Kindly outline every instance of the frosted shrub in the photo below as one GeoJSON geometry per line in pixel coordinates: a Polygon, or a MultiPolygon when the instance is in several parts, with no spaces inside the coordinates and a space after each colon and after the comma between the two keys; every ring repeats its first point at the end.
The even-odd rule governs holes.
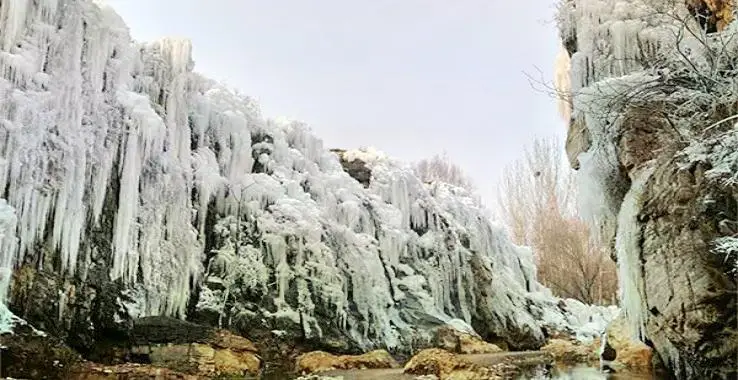
{"type": "Polygon", "coordinates": [[[421,181],[428,183],[436,181],[442,182],[456,186],[461,187],[470,191],[474,191],[474,186],[471,180],[460,167],[451,161],[448,155],[445,153],[442,155],[436,155],[430,158],[421,160],[415,164],[414,169],[415,173],[421,181]]]}

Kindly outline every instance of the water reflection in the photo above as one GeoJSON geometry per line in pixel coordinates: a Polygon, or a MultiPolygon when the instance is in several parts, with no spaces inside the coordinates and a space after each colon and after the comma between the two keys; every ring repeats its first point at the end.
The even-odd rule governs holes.
{"type": "Polygon", "coordinates": [[[657,378],[640,374],[625,373],[617,374],[616,373],[610,374],[604,373],[595,368],[584,366],[579,367],[567,368],[539,368],[533,372],[520,377],[518,380],[657,380],[657,378]]]}

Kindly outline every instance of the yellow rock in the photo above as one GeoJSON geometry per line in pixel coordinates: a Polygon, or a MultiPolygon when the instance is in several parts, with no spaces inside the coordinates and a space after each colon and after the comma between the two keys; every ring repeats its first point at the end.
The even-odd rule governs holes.
{"type": "Polygon", "coordinates": [[[333,370],[341,368],[338,356],[322,351],[315,351],[300,355],[297,359],[297,369],[299,373],[313,373],[333,370]]]}
{"type": "Polygon", "coordinates": [[[461,334],[459,337],[460,354],[479,354],[496,353],[504,351],[499,347],[491,343],[486,342],[474,336],[467,334],[461,334]]]}
{"type": "Polygon", "coordinates": [[[504,378],[491,369],[479,366],[461,358],[443,349],[434,348],[424,350],[415,355],[404,367],[405,374],[420,375],[434,375],[440,380],[491,380],[504,378]]]}
{"type": "Polygon", "coordinates": [[[215,351],[213,359],[216,373],[220,375],[234,375],[257,374],[259,373],[261,363],[258,357],[250,352],[235,352],[230,349],[220,349],[215,351]]]}
{"type": "Polygon", "coordinates": [[[356,356],[342,356],[338,358],[344,362],[345,369],[374,369],[397,368],[400,366],[399,365],[386,350],[375,350],[364,354],[356,356]]]}
{"type": "Polygon", "coordinates": [[[122,379],[153,380],[197,380],[199,377],[149,365],[131,364],[125,364],[110,366],[96,365],[91,363],[87,363],[72,371],[69,377],[70,380],[118,380],[122,379]]]}
{"type": "MultiPolygon", "coordinates": [[[[215,349],[209,345],[196,343],[189,344],[153,346],[149,348],[149,358],[152,365],[171,369],[177,371],[200,376],[211,377],[215,375],[233,375],[258,374],[260,369],[260,359],[251,351],[238,351],[228,348],[215,349]]],[[[239,349],[241,346],[236,345],[239,349]]]]}
{"type": "Polygon", "coordinates": [[[632,334],[622,314],[611,322],[607,329],[607,342],[616,351],[615,365],[619,365],[629,372],[647,373],[651,373],[653,369],[653,350],[642,342],[631,339],[632,334]]]}
{"type": "Polygon", "coordinates": [[[572,365],[588,363],[594,363],[598,362],[597,350],[598,346],[594,344],[592,345],[584,345],[578,342],[564,339],[551,339],[545,346],[541,348],[541,351],[548,352],[552,354],[556,362],[561,364],[572,365]]]}
{"type": "Polygon", "coordinates": [[[299,373],[311,373],[328,371],[338,369],[376,369],[395,368],[399,367],[398,363],[394,360],[388,352],[384,350],[376,350],[357,356],[347,355],[339,356],[321,351],[316,351],[300,355],[297,360],[297,369],[299,373]]]}
{"type": "Polygon", "coordinates": [[[210,343],[215,347],[220,348],[227,348],[237,352],[242,351],[258,352],[258,350],[254,344],[249,340],[243,337],[224,330],[218,330],[215,334],[210,343]]]}
{"type": "Polygon", "coordinates": [[[434,346],[454,353],[467,354],[478,354],[503,352],[503,350],[496,345],[484,341],[478,337],[470,334],[459,331],[449,326],[445,326],[438,329],[435,336],[434,346]]]}

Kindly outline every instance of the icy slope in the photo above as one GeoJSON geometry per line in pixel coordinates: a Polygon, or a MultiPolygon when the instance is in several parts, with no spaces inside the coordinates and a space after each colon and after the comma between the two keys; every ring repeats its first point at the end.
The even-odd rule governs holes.
{"type": "MultiPolygon", "coordinates": [[[[186,316],[243,329],[268,319],[299,328],[304,338],[334,337],[362,347],[377,345],[408,347],[417,336],[416,330],[456,319],[465,321],[487,336],[504,338],[514,345],[534,346],[542,341],[545,322],[559,329],[575,329],[578,316],[563,310],[550,295],[528,293],[544,291],[536,281],[531,251],[512,245],[500,228],[490,224],[481,206],[460,189],[442,184],[424,185],[406,167],[372,151],[348,151],[342,159],[361,159],[373,173],[368,189],[347,174],[338,159],[300,122],[264,120],[255,102],[193,72],[190,42],[171,38],[147,44],[133,44],[124,23],[110,8],[88,0],[16,0],[0,2],[0,194],[17,212],[18,246],[3,245],[3,265],[54,273],[60,286],[58,297],[35,303],[65,321],[61,329],[114,318],[110,314],[94,319],[76,309],[85,297],[117,297],[120,309],[108,312],[120,320],[150,315],[186,316]]],[[[595,335],[597,327],[582,332],[595,335]]],[[[102,307],[94,303],[85,310],[102,307]]]]}

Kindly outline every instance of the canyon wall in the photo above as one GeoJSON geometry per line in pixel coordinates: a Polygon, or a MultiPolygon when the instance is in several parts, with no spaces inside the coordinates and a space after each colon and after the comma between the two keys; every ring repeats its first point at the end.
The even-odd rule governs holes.
{"type": "Polygon", "coordinates": [[[559,97],[568,104],[571,117],[566,149],[573,167],[579,170],[582,199],[581,209],[604,242],[608,243],[618,264],[622,306],[638,338],[655,348],[665,366],[678,378],[736,378],[738,348],[736,294],[738,244],[738,97],[735,92],[738,51],[733,5],[731,1],[601,0],[569,0],[562,2],[559,18],[562,40],[570,56],[569,81],[559,97]]]}
{"type": "MultiPolygon", "coordinates": [[[[258,331],[290,336],[338,351],[360,351],[379,346],[406,353],[430,338],[429,328],[447,324],[475,330],[487,339],[516,348],[539,348],[551,331],[567,331],[585,338],[595,336],[613,311],[556,299],[536,281],[532,251],[512,244],[502,229],[490,221],[477,196],[445,183],[422,184],[409,167],[371,149],[329,152],[303,122],[263,118],[255,101],[194,72],[190,41],[175,38],[140,44],[132,41],[125,23],[108,7],[92,0],[0,0],[0,180],[2,248],[3,301],[15,315],[60,338],[93,361],[126,337],[134,320],[151,316],[169,316],[231,329],[249,337],[258,331]]],[[[4,312],[4,329],[10,329],[10,312],[4,312]]]]}

